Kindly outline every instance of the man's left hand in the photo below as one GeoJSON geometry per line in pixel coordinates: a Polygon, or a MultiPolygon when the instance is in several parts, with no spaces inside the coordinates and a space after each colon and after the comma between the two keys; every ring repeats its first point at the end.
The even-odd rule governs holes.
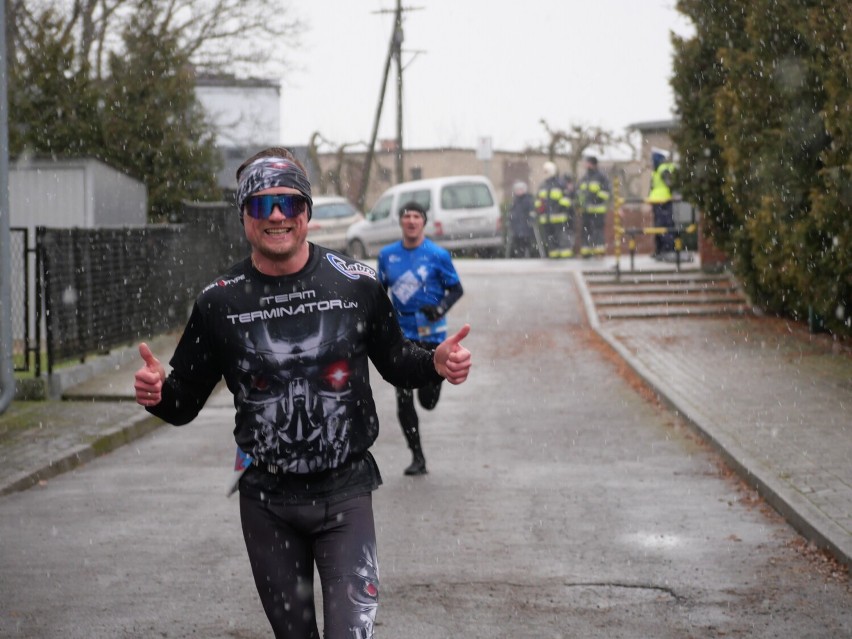
{"type": "Polygon", "coordinates": [[[470,333],[470,324],[465,324],[457,333],[443,341],[436,349],[434,355],[434,363],[436,371],[449,382],[453,384],[461,384],[467,379],[471,364],[471,353],[460,342],[470,333]]]}

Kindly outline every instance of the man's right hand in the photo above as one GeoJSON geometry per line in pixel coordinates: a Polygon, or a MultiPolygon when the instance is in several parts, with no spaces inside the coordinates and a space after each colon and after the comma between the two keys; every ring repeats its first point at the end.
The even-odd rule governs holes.
{"type": "Polygon", "coordinates": [[[144,362],[144,366],[135,373],[135,381],[134,385],[137,403],[145,407],[158,405],[162,398],[161,392],[163,383],[166,377],[164,368],[160,362],[153,354],[146,343],[140,343],[139,352],[144,362]]]}

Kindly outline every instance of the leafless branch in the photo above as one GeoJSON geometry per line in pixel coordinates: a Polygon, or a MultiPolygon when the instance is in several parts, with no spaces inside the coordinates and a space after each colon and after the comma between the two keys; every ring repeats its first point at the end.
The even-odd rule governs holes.
{"type": "Polygon", "coordinates": [[[59,19],[64,32],[75,36],[79,58],[90,62],[96,78],[101,78],[108,54],[121,52],[121,34],[133,16],[138,16],[144,9],[155,18],[150,27],[156,33],[176,38],[181,53],[187,56],[199,70],[257,77],[282,75],[288,65],[281,52],[298,46],[298,36],[305,28],[279,0],[27,0],[7,0],[10,13],[9,20],[10,52],[21,51],[20,46],[26,46],[27,33],[41,17],[51,11],[59,19]]]}

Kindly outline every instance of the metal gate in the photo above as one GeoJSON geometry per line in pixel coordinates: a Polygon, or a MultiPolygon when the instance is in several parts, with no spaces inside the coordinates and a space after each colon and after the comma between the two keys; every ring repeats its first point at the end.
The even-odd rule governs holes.
{"type": "Polygon", "coordinates": [[[33,344],[31,318],[36,302],[31,295],[34,289],[33,269],[29,266],[35,252],[30,246],[29,229],[20,227],[11,227],[10,232],[10,242],[11,264],[10,273],[12,333],[14,371],[19,372],[29,372],[35,356],[35,367],[40,366],[37,360],[38,348],[33,344]]]}

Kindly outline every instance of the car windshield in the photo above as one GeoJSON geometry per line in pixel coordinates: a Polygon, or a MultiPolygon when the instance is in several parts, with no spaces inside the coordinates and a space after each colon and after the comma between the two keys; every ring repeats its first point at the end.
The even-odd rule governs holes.
{"type": "Polygon", "coordinates": [[[441,196],[442,207],[446,210],[466,208],[481,208],[493,206],[493,200],[490,191],[486,185],[481,183],[461,183],[446,186],[442,189],[441,196]]]}
{"type": "Polygon", "coordinates": [[[380,220],[389,216],[393,198],[389,195],[384,197],[378,201],[371,211],[369,216],[371,220],[380,220]]]}
{"type": "Polygon", "coordinates": [[[337,202],[318,205],[313,208],[312,216],[317,219],[329,219],[350,217],[355,214],[354,208],[346,202],[337,202]]]}

